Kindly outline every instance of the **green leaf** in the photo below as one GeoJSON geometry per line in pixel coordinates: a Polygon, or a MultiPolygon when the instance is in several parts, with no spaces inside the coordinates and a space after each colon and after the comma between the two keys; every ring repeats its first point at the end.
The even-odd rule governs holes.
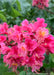
{"type": "Polygon", "coordinates": [[[0,13],[4,13],[6,10],[7,9],[2,9],[1,11],[0,9],[0,13]]]}
{"type": "MultiPolygon", "coordinates": [[[[12,72],[11,69],[10,69],[3,64],[5,63],[0,63],[0,75],[14,75],[16,74],[12,72]]],[[[0,59],[0,61],[1,61],[1,60],[0,59]]]]}
{"type": "Polygon", "coordinates": [[[18,9],[19,10],[21,10],[21,6],[19,1],[17,0],[16,1],[18,9]]]}
{"type": "Polygon", "coordinates": [[[27,72],[23,71],[22,72],[21,71],[19,75],[26,75],[26,73],[27,72]]]}
{"type": "Polygon", "coordinates": [[[12,10],[11,15],[14,17],[22,16],[20,12],[15,9],[11,6],[12,10]]]}
{"type": "Polygon", "coordinates": [[[5,72],[3,73],[1,74],[3,75],[16,75],[12,72],[5,72]]]}
{"type": "Polygon", "coordinates": [[[50,54],[52,60],[54,63],[54,54],[50,54]]]}
{"type": "Polygon", "coordinates": [[[30,72],[29,72],[25,75],[48,75],[46,73],[42,73],[38,74],[30,72]]]}
{"type": "Polygon", "coordinates": [[[39,75],[48,75],[45,73],[39,73],[41,74],[36,74],[39,75]]]}
{"type": "Polygon", "coordinates": [[[53,20],[54,18],[54,14],[53,16],[49,16],[49,20],[53,20]]]}
{"type": "Polygon", "coordinates": [[[31,6],[32,5],[25,0],[17,0],[19,1],[21,5],[21,9],[23,14],[30,10],[31,6]]]}
{"type": "Polygon", "coordinates": [[[53,71],[52,73],[51,71],[50,75],[54,75],[53,71]]]}
{"type": "Polygon", "coordinates": [[[2,14],[0,12],[0,18],[3,22],[7,22],[7,21],[6,17],[2,14]]]}
{"type": "Polygon", "coordinates": [[[27,75],[37,75],[37,74],[30,72],[28,72],[27,75]]]}
{"type": "Polygon", "coordinates": [[[17,70],[20,72],[24,70],[24,66],[23,66],[19,68],[18,66],[17,70]]]}
{"type": "Polygon", "coordinates": [[[54,36],[54,35],[53,34],[53,36],[54,36]]]}

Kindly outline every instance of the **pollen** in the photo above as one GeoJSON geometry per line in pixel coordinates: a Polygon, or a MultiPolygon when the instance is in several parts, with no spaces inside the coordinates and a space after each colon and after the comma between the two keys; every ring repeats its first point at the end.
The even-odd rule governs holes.
{"type": "Polygon", "coordinates": [[[25,49],[22,45],[21,49],[25,51],[25,49]]]}
{"type": "Polygon", "coordinates": [[[39,58],[38,54],[36,54],[36,58],[37,56],[39,58]]]}
{"type": "Polygon", "coordinates": [[[44,44],[47,45],[47,43],[44,44]]]}
{"type": "Polygon", "coordinates": [[[42,33],[42,36],[45,36],[46,32],[44,30],[42,33]]]}
{"type": "Polygon", "coordinates": [[[41,36],[45,36],[46,32],[45,31],[41,31],[40,29],[39,34],[41,36]]]}
{"type": "Polygon", "coordinates": [[[19,38],[18,34],[16,37],[19,38]]]}
{"type": "Polygon", "coordinates": [[[12,63],[13,66],[17,66],[17,63],[12,63]]]}
{"type": "Polygon", "coordinates": [[[11,32],[8,33],[11,34],[11,32]]]}

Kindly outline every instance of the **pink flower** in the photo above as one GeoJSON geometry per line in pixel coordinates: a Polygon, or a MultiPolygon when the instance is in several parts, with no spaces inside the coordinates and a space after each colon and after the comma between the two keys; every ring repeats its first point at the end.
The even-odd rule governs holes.
{"type": "Polygon", "coordinates": [[[21,57],[26,57],[27,55],[27,47],[25,43],[22,43],[18,44],[18,56],[21,57]]]}
{"type": "Polygon", "coordinates": [[[21,25],[22,23],[22,26],[27,26],[29,23],[27,19],[23,20],[25,21],[22,21],[21,25]]]}
{"type": "Polygon", "coordinates": [[[3,60],[4,58],[3,62],[7,64],[5,65],[9,65],[9,69],[11,67],[15,69],[17,69],[18,64],[17,64],[15,60],[17,60],[12,57],[10,57],[10,54],[8,58],[7,55],[4,55],[3,60]]]}
{"type": "MultiPolygon", "coordinates": [[[[15,27],[9,27],[7,24],[7,23],[0,24],[0,55],[2,54],[4,55],[3,60],[5,64],[6,62],[6,65],[9,65],[9,69],[11,66],[13,71],[17,69],[17,67],[26,66],[28,68],[29,66],[32,70],[32,72],[37,72],[37,70],[39,70],[43,65],[43,60],[45,59],[44,54],[46,53],[50,53],[48,52],[53,53],[54,53],[54,38],[49,32],[47,28],[46,29],[47,24],[46,24],[44,19],[42,18],[37,18],[37,21],[33,23],[34,22],[30,23],[29,22],[29,21],[25,19],[21,24],[21,26],[15,25],[13,26],[15,27]]],[[[39,0],[37,1],[37,5],[38,3],[39,0]]],[[[41,2],[42,4],[42,1],[41,2]]]]}
{"type": "Polygon", "coordinates": [[[3,42],[0,42],[0,54],[2,54],[2,50],[4,49],[5,45],[3,42]]]}
{"type": "Polygon", "coordinates": [[[8,27],[7,23],[2,23],[4,24],[0,24],[0,34],[7,34],[8,27]]]}
{"type": "Polygon", "coordinates": [[[39,29],[37,28],[43,27],[47,27],[47,23],[43,23],[46,21],[42,18],[36,18],[37,20],[38,21],[34,22],[33,27],[35,31],[39,29]]]}
{"type": "Polygon", "coordinates": [[[43,9],[46,7],[50,6],[49,5],[48,2],[49,4],[49,0],[32,0],[32,6],[36,6],[43,9]]]}
{"type": "Polygon", "coordinates": [[[2,53],[3,54],[8,54],[11,50],[12,49],[6,46],[3,46],[2,53]]]}
{"type": "Polygon", "coordinates": [[[32,0],[32,6],[36,6],[37,3],[38,5],[38,1],[34,0],[32,0]]]}
{"type": "Polygon", "coordinates": [[[22,32],[27,32],[31,33],[33,31],[33,27],[31,22],[29,25],[26,25],[22,26],[22,32]]]}
{"type": "Polygon", "coordinates": [[[8,26],[9,27],[7,23],[5,21],[3,24],[4,29],[7,30],[8,30],[8,26]]]}
{"type": "Polygon", "coordinates": [[[43,64],[42,61],[44,60],[44,56],[40,56],[38,57],[34,55],[32,56],[31,56],[27,62],[27,66],[32,68],[32,72],[36,71],[35,72],[37,71],[35,70],[39,70],[41,66],[42,68],[43,64]]]}
{"type": "Polygon", "coordinates": [[[29,25],[29,21],[26,19],[21,23],[22,25],[22,32],[29,32],[29,33],[33,31],[33,24],[31,22],[29,25]]]}
{"type": "Polygon", "coordinates": [[[34,51],[35,48],[37,48],[37,43],[35,39],[33,40],[29,39],[25,39],[25,42],[27,46],[29,52],[30,51],[34,51]]]}
{"type": "Polygon", "coordinates": [[[2,26],[0,29],[0,34],[5,34],[6,32],[4,28],[2,26]]]}
{"type": "Polygon", "coordinates": [[[21,32],[21,26],[15,25],[14,24],[14,29],[19,32],[21,32]]]}
{"type": "Polygon", "coordinates": [[[36,18],[37,20],[38,23],[39,21],[39,26],[42,27],[47,27],[47,23],[45,23],[45,19],[43,18],[38,18],[40,17],[36,18]]]}
{"type": "Polygon", "coordinates": [[[12,49],[13,50],[10,50],[8,54],[7,54],[3,57],[4,61],[4,64],[5,62],[7,66],[8,64],[10,69],[10,67],[17,69],[18,63],[18,59],[17,61],[18,55],[18,50],[17,46],[13,46],[12,49]]]}
{"type": "Polygon", "coordinates": [[[6,41],[6,36],[0,36],[0,42],[2,42],[6,41]]]}
{"type": "Polygon", "coordinates": [[[51,35],[49,35],[45,40],[43,45],[46,49],[48,51],[52,53],[54,53],[54,37],[51,35]]]}
{"type": "Polygon", "coordinates": [[[18,47],[17,46],[13,46],[11,52],[10,51],[11,55],[14,55],[12,56],[16,58],[17,56],[18,58],[18,47]]]}
{"type": "Polygon", "coordinates": [[[38,57],[40,55],[44,55],[45,51],[45,48],[43,46],[39,46],[35,49],[35,53],[37,53],[38,57]]]}
{"type": "Polygon", "coordinates": [[[11,27],[11,29],[10,27],[7,31],[8,35],[11,35],[15,30],[15,29],[11,27]]]}
{"type": "Polygon", "coordinates": [[[48,37],[49,33],[48,29],[44,28],[38,28],[38,30],[36,32],[36,38],[38,41],[40,43],[44,41],[44,39],[48,37]]]}

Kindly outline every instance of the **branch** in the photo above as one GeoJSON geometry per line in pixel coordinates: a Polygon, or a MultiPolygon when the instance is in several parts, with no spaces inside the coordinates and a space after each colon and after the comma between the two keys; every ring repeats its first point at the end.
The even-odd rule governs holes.
{"type": "Polygon", "coordinates": [[[42,4],[39,2],[40,3],[35,6],[39,9],[42,9],[43,11],[42,7],[39,8],[38,6],[39,4],[43,6],[44,6],[45,10],[50,13],[53,14],[54,14],[54,12],[52,12],[45,8],[47,7],[43,4],[42,4]]]}
{"type": "Polygon", "coordinates": [[[54,12],[52,12],[47,9],[45,9],[46,11],[52,14],[54,14],[54,12]]]}

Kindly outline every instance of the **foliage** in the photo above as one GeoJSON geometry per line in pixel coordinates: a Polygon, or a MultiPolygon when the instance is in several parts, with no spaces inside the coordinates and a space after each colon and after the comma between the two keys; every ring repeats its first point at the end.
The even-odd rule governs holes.
{"type": "MultiPolygon", "coordinates": [[[[54,34],[53,31],[54,33],[54,28],[53,30],[54,26],[53,23],[54,25],[54,14],[51,13],[46,11],[46,9],[45,9],[43,10],[39,9],[35,7],[33,7],[31,6],[32,2],[31,0],[13,0],[15,1],[11,0],[0,0],[0,15],[2,12],[2,18],[0,18],[1,19],[0,22],[2,22],[7,21],[9,25],[10,23],[10,25],[13,24],[18,24],[23,20],[26,18],[27,19],[31,21],[37,17],[41,17],[45,18],[46,22],[48,23],[48,27],[50,27],[51,33],[54,34]],[[4,16],[4,20],[3,18],[4,16]],[[7,7],[7,5],[8,5],[8,6],[7,7]],[[5,11],[4,12],[4,10],[5,10],[5,11]]],[[[51,11],[52,13],[54,10],[54,0],[50,0],[49,4],[49,8],[47,8],[47,10],[51,11]]]]}

